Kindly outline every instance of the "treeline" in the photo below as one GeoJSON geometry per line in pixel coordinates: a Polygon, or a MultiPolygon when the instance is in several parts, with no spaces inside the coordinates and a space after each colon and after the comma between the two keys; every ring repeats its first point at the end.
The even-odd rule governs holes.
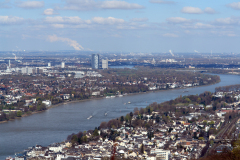
{"type": "Polygon", "coordinates": [[[204,80],[209,82],[209,84],[215,83],[220,81],[220,77],[215,75],[208,75],[197,72],[179,72],[172,69],[155,68],[145,67],[139,67],[136,69],[127,69],[129,68],[121,69],[113,69],[103,70],[102,73],[103,74],[105,78],[109,78],[111,81],[116,82],[114,81],[124,82],[128,81],[130,82],[142,80],[145,76],[148,79],[144,82],[150,81],[148,82],[165,83],[170,83],[177,82],[181,83],[186,82],[190,82],[194,83],[198,81],[202,82],[202,84],[204,80]],[[211,80],[208,79],[211,78],[211,80]],[[114,76],[111,75],[116,75],[114,76]]]}
{"type": "Polygon", "coordinates": [[[212,84],[220,82],[220,77],[215,75],[210,75],[202,74],[198,72],[178,72],[174,70],[170,69],[155,68],[145,67],[139,67],[136,69],[127,69],[129,68],[121,69],[110,69],[101,71],[101,75],[102,73],[104,75],[104,79],[108,79],[109,82],[108,82],[102,86],[108,87],[107,88],[104,92],[104,94],[112,93],[114,94],[120,91],[120,93],[133,93],[144,92],[149,91],[149,87],[154,86],[158,86],[157,90],[166,90],[170,88],[169,84],[174,83],[179,84],[182,88],[183,84],[192,84],[205,85],[212,84]]]}
{"type": "Polygon", "coordinates": [[[229,92],[234,91],[235,92],[240,90],[240,84],[235,84],[237,85],[232,85],[226,86],[216,87],[215,90],[217,92],[229,92]]]}
{"type": "Polygon", "coordinates": [[[220,74],[232,74],[230,73],[235,72],[236,74],[236,72],[240,73],[240,71],[238,70],[232,69],[234,70],[230,69],[215,69],[207,68],[207,72],[209,73],[220,74]]]}

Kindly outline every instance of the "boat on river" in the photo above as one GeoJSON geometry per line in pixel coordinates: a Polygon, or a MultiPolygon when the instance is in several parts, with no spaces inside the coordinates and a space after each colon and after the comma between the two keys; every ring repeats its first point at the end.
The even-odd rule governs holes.
{"type": "Polygon", "coordinates": [[[105,115],[106,117],[108,113],[106,111],[105,115]]]}
{"type": "Polygon", "coordinates": [[[92,115],[87,118],[88,120],[92,118],[93,116],[92,115]]]}

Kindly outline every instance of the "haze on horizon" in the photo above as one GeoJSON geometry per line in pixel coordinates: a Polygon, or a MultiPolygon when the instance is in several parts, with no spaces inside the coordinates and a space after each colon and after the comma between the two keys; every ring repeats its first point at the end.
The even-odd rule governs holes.
{"type": "Polygon", "coordinates": [[[239,52],[239,45],[238,45],[240,33],[239,29],[240,21],[240,1],[228,0],[210,0],[193,1],[181,0],[146,0],[142,1],[130,0],[46,0],[39,1],[21,0],[2,0],[0,3],[0,51],[26,50],[46,50],[44,51],[69,50],[104,51],[131,52],[168,52],[170,49],[176,52],[212,52],[239,52]]]}

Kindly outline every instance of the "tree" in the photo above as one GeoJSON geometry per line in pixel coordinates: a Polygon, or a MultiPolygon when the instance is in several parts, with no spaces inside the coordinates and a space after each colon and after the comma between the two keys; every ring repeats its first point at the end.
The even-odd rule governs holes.
{"type": "Polygon", "coordinates": [[[157,115],[156,120],[157,124],[158,123],[160,122],[160,118],[159,115],[157,115]]]}
{"type": "Polygon", "coordinates": [[[213,126],[215,124],[214,121],[212,121],[207,124],[213,126]]]}
{"type": "Polygon", "coordinates": [[[82,137],[81,140],[81,141],[86,143],[87,141],[87,136],[86,135],[82,137]]]}
{"type": "Polygon", "coordinates": [[[98,129],[96,127],[93,134],[93,136],[99,136],[98,129]]]}
{"type": "Polygon", "coordinates": [[[176,134],[175,137],[176,141],[178,138],[178,134],[176,134]]]}
{"type": "Polygon", "coordinates": [[[78,139],[77,135],[73,135],[71,139],[71,143],[74,145],[78,143],[78,139]]]}
{"type": "Polygon", "coordinates": [[[232,152],[233,152],[234,155],[235,153],[236,159],[240,159],[240,140],[237,140],[234,144],[234,148],[232,152]]]}
{"type": "Polygon", "coordinates": [[[147,135],[150,140],[154,137],[154,132],[152,131],[148,131],[147,135]]]}
{"type": "Polygon", "coordinates": [[[124,117],[122,115],[120,118],[121,123],[122,122],[124,121],[124,117]]]}
{"type": "Polygon", "coordinates": [[[199,137],[198,139],[200,140],[204,140],[204,137],[199,137]]]}
{"type": "Polygon", "coordinates": [[[130,112],[130,116],[132,119],[133,115],[133,114],[134,113],[130,112]]]}
{"type": "Polygon", "coordinates": [[[203,122],[204,126],[207,125],[207,120],[204,120],[203,122]]]}
{"type": "Polygon", "coordinates": [[[197,139],[197,132],[194,132],[193,137],[195,139],[197,139]]]}
{"type": "Polygon", "coordinates": [[[144,154],[144,150],[145,150],[143,142],[140,147],[140,153],[144,154]]]}
{"type": "Polygon", "coordinates": [[[22,111],[18,111],[17,113],[17,117],[21,117],[22,115],[22,111]]]}
{"type": "Polygon", "coordinates": [[[101,129],[106,129],[107,127],[107,122],[101,122],[100,126],[98,127],[101,129]]]}
{"type": "Polygon", "coordinates": [[[137,107],[135,107],[134,110],[134,115],[138,115],[139,113],[139,111],[137,107]]]}
{"type": "Polygon", "coordinates": [[[171,126],[168,131],[170,134],[173,129],[171,126]]]}
{"type": "Polygon", "coordinates": [[[128,122],[130,121],[130,115],[128,113],[125,117],[125,121],[128,122]]]}

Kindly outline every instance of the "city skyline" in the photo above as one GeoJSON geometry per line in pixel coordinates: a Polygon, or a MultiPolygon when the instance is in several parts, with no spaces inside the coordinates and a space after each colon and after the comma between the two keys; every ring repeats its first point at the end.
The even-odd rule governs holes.
{"type": "Polygon", "coordinates": [[[204,0],[200,2],[182,0],[178,1],[156,0],[139,1],[129,0],[124,1],[82,0],[74,0],[34,1],[20,1],[6,0],[0,3],[0,51],[27,51],[32,50],[41,51],[74,50],[94,51],[139,52],[167,52],[170,50],[177,52],[198,52],[202,53],[211,52],[238,52],[239,48],[237,44],[240,35],[238,30],[240,22],[240,2],[234,1],[216,1],[218,0],[208,1],[204,0]]]}

